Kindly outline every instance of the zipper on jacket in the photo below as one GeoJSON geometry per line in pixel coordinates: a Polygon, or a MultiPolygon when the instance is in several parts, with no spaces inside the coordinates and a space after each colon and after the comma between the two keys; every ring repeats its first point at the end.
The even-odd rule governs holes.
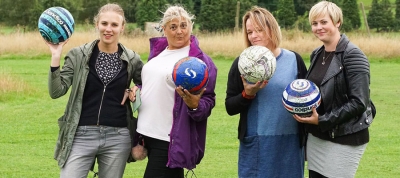
{"type": "Polygon", "coordinates": [[[103,92],[102,91],[102,96],[99,109],[98,115],[97,126],[99,126],[99,122],[101,110],[104,97],[104,96],[106,89],[107,85],[104,85],[103,92]]]}
{"type": "MultiPolygon", "coordinates": [[[[103,80],[100,79],[102,82],[104,86],[102,96],[100,105],[98,115],[97,126],[99,126],[100,112],[101,114],[102,105],[104,98],[105,93],[107,85],[113,81],[118,75],[122,69],[123,63],[121,67],[119,70],[110,81],[106,84],[105,84],[103,80]]],[[[99,74],[97,70],[96,71],[96,72],[99,77],[99,74]]],[[[120,55],[119,58],[120,59],[122,60],[120,55]]],[[[98,60],[98,56],[97,58],[96,60],[98,60]]],[[[96,61],[97,64],[98,61],[96,61]]],[[[100,56],[100,51],[99,54],[100,56]]],[[[119,53],[118,54],[119,56],[119,53]]],[[[122,61],[121,62],[122,64],[122,61]]]]}

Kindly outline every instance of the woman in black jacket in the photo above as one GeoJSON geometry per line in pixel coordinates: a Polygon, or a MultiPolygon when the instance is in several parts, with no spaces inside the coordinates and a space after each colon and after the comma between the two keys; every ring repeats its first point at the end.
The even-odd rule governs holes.
{"type": "Polygon", "coordinates": [[[369,141],[369,133],[368,128],[373,120],[370,104],[370,93],[369,89],[370,79],[369,63],[367,58],[359,48],[349,41],[349,40],[344,34],[340,34],[339,29],[343,22],[342,10],[332,2],[322,1],[312,7],[309,14],[309,20],[312,27],[312,32],[317,38],[323,42],[323,45],[312,52],[310,66],[306,78],[315,83],[320,89],[322,99],[322,103],[317,109],[313,108],[313,112],[312,116],[304,118],[294,115],[295,119],[300,122],[305,123],[308,133],[309,131],[306,149],[309,173],[310,178],[335,177],[354,177],[358,167],[361,158],[369,141]]]}
{"type": "Polygon", "coordinates": [[[259,178],[268,177],[279,177],[304,178],[304,124],[296,122],[282,104],[282,93],[287,85],[296,79],[305,77],[307,70],[303,60],[297,53],[280,47],[282,41],[282,37],[279,25],[273,15],[267,9],[255,6],[245,13],[243,17],[243,35],[246,47],[257,45],[266,47],[276,56],[276,69],[272,78],[267,81],[259,81],[254,84],[247,82],[240,73],[238,67],[239,57],[234,60],[232,64],[228,75],[225,104],[226,110],[229,115],[240,115],[238,130],[238,136],[240,143],[238,161],[238,177],[245,177],[259,178]]]}

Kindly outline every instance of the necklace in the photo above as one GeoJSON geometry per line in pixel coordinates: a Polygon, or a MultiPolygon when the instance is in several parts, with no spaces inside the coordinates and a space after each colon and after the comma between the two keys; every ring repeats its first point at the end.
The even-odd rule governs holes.
{"type": "Polygon", "coordinates": [[[325,57],[325,49],[323,52],[323,58],[322,65],[324,65],[327,58],[329,58],[329,56],[333,53],[335,52],[333,51],[328,54],[329,55],[325,57]]]}

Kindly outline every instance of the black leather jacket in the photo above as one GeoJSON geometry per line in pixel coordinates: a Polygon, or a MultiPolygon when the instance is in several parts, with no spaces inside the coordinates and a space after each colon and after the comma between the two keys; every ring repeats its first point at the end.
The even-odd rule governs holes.
{"type": "MultiPolygon", "coordinates": [[[[323,102],[323,106],[325,110],[325,114],[319,116],[319,129],[323,132],[327,132],[331,138],[354,133],[369,127],[373,119],[371,112],[370,101],[370,92],[369,88],[370,80],[370,72],[368,59],[360,49],[352,43],[349,40],[344,34],[342,34],[337,46],[331,63],[321,83],[320,90],[323,102]]],[[[305,77],[308,78],[309,74],[316,62],[318,55],[324,50],[323,46],[313,51],[311,55],[310,69],[305,77]]]]}

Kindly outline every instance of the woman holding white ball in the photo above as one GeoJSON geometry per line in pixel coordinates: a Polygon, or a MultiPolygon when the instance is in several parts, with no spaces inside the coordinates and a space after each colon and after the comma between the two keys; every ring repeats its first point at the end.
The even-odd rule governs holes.
{"type": "Polygon", "coordinates": [[[233,115],[240,114],[238,137],[240,141],[238,167],[238,177],[245,177],[259,178],[268,177],[281,177],[302,178],[304,170],[304,138],[302,126],[286,111],[282,104],[282,92],[289,83],[298,78],[304,78],[306,71],[305,65],[301,57],[295,52],[285,49],[279,47],[282,39],[280,28],[276,20],[268,10],[258,7],[254,7],[243,16],[243,30],[244,40],[247,47],[258,45],[266,47],[272,52],[276,59],[276,69],[271,79],[267,80],[259,81],[255,83],[248,83],[239,71],[239,57],[234,61],[229,72],[227,85],[225,105],[229,115],[233,115]]]}

